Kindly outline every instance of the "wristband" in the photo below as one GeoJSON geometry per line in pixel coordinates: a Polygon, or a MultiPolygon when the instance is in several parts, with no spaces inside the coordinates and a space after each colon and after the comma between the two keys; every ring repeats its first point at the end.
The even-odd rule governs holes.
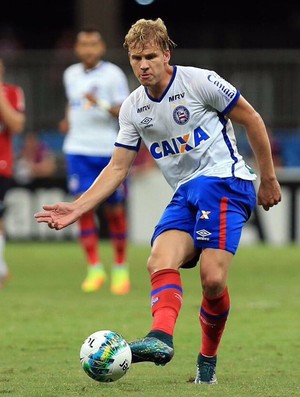
{"type": "Polygon", "coordinates": [[[106,101],[102,99],[98,99],[97,101],[97,105],[102,109],[108,112],[110,111],[111,107],[111,105],[106,101]]]}

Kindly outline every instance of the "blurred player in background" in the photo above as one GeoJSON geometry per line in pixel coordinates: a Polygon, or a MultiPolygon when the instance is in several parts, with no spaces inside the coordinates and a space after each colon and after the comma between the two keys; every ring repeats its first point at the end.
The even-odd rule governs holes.
{"type": "Polygon", "coordinates": [[[183,293],[180,269],[196,266],[200,257],[200,274],[202,298],[199,313],[199,319],[202,335],[196,363],[195,384],[217,384],[216,373],[217,353],[230,309],[230,300],[227,282],[231,262],[238,247],[243,227],[249,218],[256,204],[256,194],[253,182],[257,177],[238,152],[232,120],[244,127],[257,160],[260,177],[257,203],[267,210],[281,201],[281,190],[275,174],[270,145],[265,125],[261,117],[236,88],[213,71],[194,67],[170,65],[171,52],[175,45],[168,35],[167,28],[159,17],[157,20],[138,20],[130,29],[125,38],[124,47],[128,50],[130,63],[134,73],[141,85],[124,102],[119,115],[120,128],[111,162],[99,176],[91,188],[73,203],[60,203],[42,207],[47,211],[36,214],[37,222],[47,222],[50,228],[60,229],[77,220],[80,216],[106,199],[126,177],[134,161],[142,138],[168,182],[174,190],[174,195],[154,230],[151,253],[147,264],[152,286],[151,297],[151,308],[153,320],[149,333],[144,337],[131,342],[132,362],[153,362],[157,365],[164,365],[171,360],[174,354],[173,337],[176,321],[182,305],[183,293]]]}
{"type": "Polygon", "coordinates": [[[9,275],[9,271],[6,263],[4,254],[5,248],[4,212],[5,207],[4,200],[6,193],[13,183],[13,162],[14,158],[13,147],[13,135],[21,133],[23,131],[25,123],[25,112],[24,94],[23,90],[20,86],[4,83],[4,77],[5,67],[3,59],[0,58],[0,288],[3,286],[9,275]]]}
{"type": "MultiPolygon", "coordinates": [[[[85,191],[109,162],[112,154],[118,129],[118,117],[121,104],[129,94],[129,88],[127,78],[123,71],[116,65],[103,59],[106,51],[106,45],[98,29],[82,29],[77,35],[75,46],[75,53],[80,62],[69,67],[64,71],[63,79],[67,100],[67,105],[65,117],[60,123],[60,131],[67,133],[63,147],[66,158],[69,190],[72,195],[77,196],[85,191]]],[[[111,292],[120,295],[127,294],[130,289],[130,283],[129,270],[127,262],[127,228],[126,205],[126,180],[103,204],[104,214],[107,220],[109,232],[114,251],[114,264],[111,270],[111,292]]],[[[80,235],[80,241],[87,259],[87,275],[82,284],[82,290],[86,292],[97,291],[107,279],[107,274],[100,256],[97,219],[94,209],[82,216],[79,221],[80,235]]]]}

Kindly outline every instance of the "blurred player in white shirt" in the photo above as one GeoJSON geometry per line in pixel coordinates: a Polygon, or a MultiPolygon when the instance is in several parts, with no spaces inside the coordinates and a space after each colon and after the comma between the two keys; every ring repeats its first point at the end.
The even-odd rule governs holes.
{"type": "Polygon", "coordinates": [[[39,222],[47,222],[50,228],[61,229],[76,221],[81,215],[106,199],[126,177],[135,159],[142,139],[168,182],[175,192],[156,226],[151,241],[152,249],[147,265],[152,287],[151,294],[151,310],[153,321],[146,336],[131,342],[132,363],[147,362],[164,365],[170,361],[174,354],[173,337],[176,323],[184,298],[180,269],[194,267],[200,262],[199,298],[201,302],[199,313],[201,340],[197,354],[195,384],[217,384],[216,374],[217,354],[230,309],[229,289],[227,283],[230,266],[239,243],[243,227],[248,220],[257,202],[266,210],[281,202],[281,190],[275,174],[269,139],[263,119],[234,86],[213,71],[194,67],[170,65],[171,53],[176,44],[170,39],[162,19],[152,20],[139,19],[130,29],[125,38],[124,46],[128,51],[130,63],[134,73],[141,85],[124,101],[119,115],[120,128],[112,161],[99,176],[92,187],[73,203],[61,203],[43,206],[45,211],[35,215],[39,222]],[[237,147],[232,121],[243,126],[254,152],[260,174],[260,183],[256,196],[253,181],[257,177],[240,155],[237,147]]]}
{"type": "MultiPolygon", "coordinates": [[[[69,66],[62,75],[67,99],[67,103],[65,119],[60,122],[60,130],[66,133],[63,148],[66,158],[68,178],[68,186],[70,193],[76,197],[88,189],[102,169],[109,163],[113,150],[119,126],[118,117],[121,104],[129,94],[129,88],[127,78],[124,72],[116,65],[103,59],[107,48],[99,31],[93,28],[81,30],[77,35],[75,46],[75,53],[80,62],[69,66]]],[[[130,289],[129,271],[127,261],[127,224],[125,203],[126,199],[126,181],[124,181],[114,193],[103,203],[103,207],[114,252],[114,264],[111,270],[111,292],[115,294],[127,294],[130,289]]],[[[100,256],[98,227],[95,211],[90,211],[79,219],[80,241],[87,258],[87,275],[82,284],[82,291],[91,292],[100,289],[108,277],[100,256]]]]}

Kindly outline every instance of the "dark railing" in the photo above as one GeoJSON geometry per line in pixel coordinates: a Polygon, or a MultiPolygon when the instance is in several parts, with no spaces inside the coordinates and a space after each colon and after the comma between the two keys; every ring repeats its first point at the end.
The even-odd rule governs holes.
{"type": "MultiPolygon", "coordinates": [[[[299,112],[300,106],[300,51],[294,50],[184,50],[176,49],[173,54],[172,59],[173,64],[192,65],[214,70],[235,85],[263,116],[268,125],[276,129],[298,129],[300,122],[299,112]]],[[[27,130],[54,129],[64,112],[65,97],[62,82],[62,75],[64,68],[76,61],[71,50],[61,50],[57,51],[26,51],[5,57],[7,79],[23,86],[26,95],[27,113],[27,130]]],[[[107,52],[107,58],[121,67],[128,76],[131,88],[135,88],[137,84],[136,80],[131,71],[125,49],[114,49],[107,52]]]]}

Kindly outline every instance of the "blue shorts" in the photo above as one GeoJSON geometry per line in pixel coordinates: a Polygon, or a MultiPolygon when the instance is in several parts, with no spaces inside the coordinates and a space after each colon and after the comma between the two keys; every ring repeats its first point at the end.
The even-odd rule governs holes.
{"type": "MultiPolygon", "coordinates": [[[[83,155],[75,155],[67,154],[66,157],[67,173],[68,187],[69,193],[75,196],[79,195],[86,191],[90,187],[94,181],[98,176],[102,170],[106,167],[110,160],[110,157],[87,156],[83,155]]],[[[125,201],[127,196],[127,183],[125,182],[118,187],[118,188],[106,201],[107,203],[114,204],[121,203],[125,201]]]]}
{"type": "Polygon", "coordinates": [[[233,177],[224,178],[200,176],[184,184],[178,188],[169,204],[166,208],[159,222],[155,228],[151,241],[151,246],[158,235],[165,231],[173,229],[184,231],[190,234],[194,241],[195,248],[199,249],[199,253],[204,248],[211,248],[222,249],[235,254],[239,243],[243,226],[249,218],[256,204],[256,192],[252,181],[248,181],[233,177]]]}

